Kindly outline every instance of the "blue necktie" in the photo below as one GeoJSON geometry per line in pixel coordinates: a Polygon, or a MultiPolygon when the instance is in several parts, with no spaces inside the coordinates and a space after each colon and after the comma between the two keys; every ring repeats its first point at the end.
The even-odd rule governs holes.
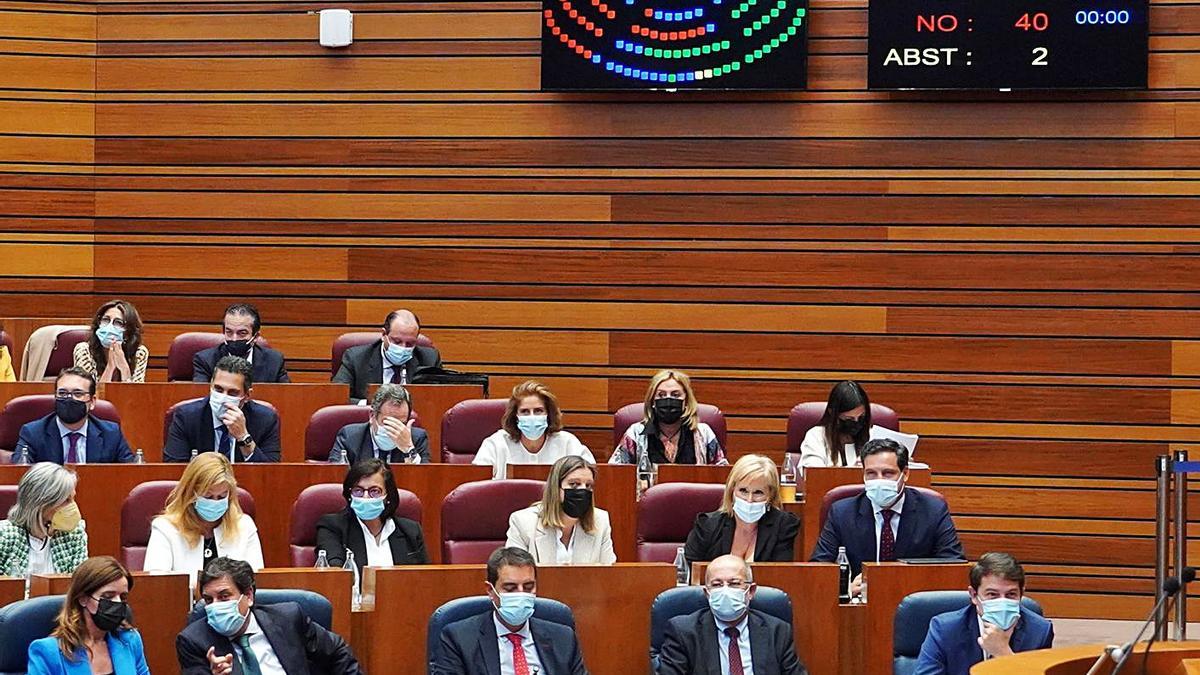
{"type": "Polygon", "coordinates": [[[234,461],[232,451],[233,447],[232,438],[225,427],[222,426],[219,433],[219,446],[218,451],[222,454],[231,459],[231,463],[234,461]]]}

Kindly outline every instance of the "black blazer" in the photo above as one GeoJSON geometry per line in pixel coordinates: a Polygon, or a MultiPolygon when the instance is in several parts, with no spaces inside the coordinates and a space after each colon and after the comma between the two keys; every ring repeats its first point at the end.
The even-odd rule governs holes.
{"type": "MultiPolygon", "coordinates": [[[[913,489],[904,489],[905,497],[895,542],[896,558],[930,558],[963,559],[963,550],[946,504],[942,501],[913,489]]],[[[863,562],[876,562],[876,548],[875,519],[873,507],[866,494],[840,500],[831,506],[811,560],[815,562],[836,562],[838,546],[845,546],[853,575],[860,574],[863,562]]]]}
{"type": "MultiPolygon", "coordinates": [[[[383,360],[381,352],[382,338],[369,344],[349,348],[344,352],[340,366],[331,381],[350,385],[350,400],[359,400],[367,398],[368,385],[383,383],[383,360]]],[[[441,367],[442,363],[440,355],[436,348],[417,346],[414,350],[413,357],[404,365],[407,381],[411,383],[417,369],[424,367],[441,367]]]]}
{"type": "MultiPolygon", "coordinates": [[[[192,448],[205,452],[214,450],[214,421],[208,397],[176,408],[163,452],[164,462],[186,462],[190,460],[192,448]]],[[[271,409],[250,399],[242,409],[246,419],[247,431],[256,443],[255,451],[249,459],[244,459],[240,450],[234,453],[238,463],[246,462],[261,463],[280,461],[280,424],[278,415],[271,409]]]]}
{"type": "MultiPolygon", "coordinates": [[[[448,625],[441,631],[439,659],[433,663],[431,671],[433,675],[500,675],[499,648],[493,613],[489,611],[448,625]]],[[[530,618],[530,630],[542,667],[540,675],[588,675],[575,632],[557,623],[530,618]]]]}
{"type": "MultiPolygon", "coordinates": [[[[374,457],[374,447],[369,423],[348,424],[341,428],[336,436],[330,457],[346,457],[346,464],[353,464],[361,459],[374,457]]],[[[419,455],[421,464],[431,463],[428,434],[422,429],[414,426],[412,433],[415,454],[419,455]]],[[[388,462],[403,463],[405,455],[396,449],[383,459],[388,462]]]]}
{"type": "MultiPolygon", "coordinates": [[[[253,606],[252,611],[287,675],[359,675],[363,672],[350,648],[341,637],[312,621],[296,603],[281,603],[271,605],[253,606]]],[[[203,618],[189,624],[175,639],[181,675],[212,675],[207,658],[207,650],[213,646],[217,657],[235,653],[232,675],[242,675],[243,671],[230,639],[214,631],[203,618]]]]}
{"type": "MultiPolygon", "coordinates": [[[[290,383],[283,354],[276,350],[262,347],[256,343],[252,347],[252,378],[255,383],[290,383]]],[[[225,344],[200,351],[193,356],[193,382],[211,382],[216,364],[221,358],[227,355],[225,344]]]]}
{"type": "MultiPolygon", "coordinates": [[[[122,463],[133,462],[135,458],[118,424],[100,419],[90,414],[88,418],[86,445],[86,463],[122,463]]],[[[63,464],[65,460],[61,435],[56,420],[56,414],[52,414],[24,425],[19,430],[18,448],[26,447],[29,463],[48,462],[63,464]]]]}
{"type": "MultiPolygon", "coordinates": [[[[794,545],[800,526],[800,520],[795,514],[775,508],[769,508],[758,523],[758,531],[754,557],[754,562],[789,562],[794,560],[794,545]]],[[[689,561],[708,561],[730,553],[736,525],[734,516],[717,511],[698,514],[685,546],[685,558],[689,561]]]]}
{"type": "MultiPolygon", "coordinates": [[[[714,618],[708,607],[691,614],[673,618],[668,623],[660,653],[659,675],[721,675],[720,643],[714,618]]],[[[806,675],[806,669],[796,654],[791,626],[774,617],[756,610],[749,610],[747,628],[750,634],[751,658],[755,675],[806,675]]]]}
{"type": "MultiPolygon", "coordinates": [[[[348,547],[354,553],[355,561],[360,570],[367,562],[364,534],[355,514],[348,508],[343,511],[322,516],[317,525],[316,550],[325,550],[329,566],[340,567],[345,563],[345,551],[348,547]]],[[[408,518],[393,516],[396,528],[388,540],[391,549],[394,565],[426,564],[430,562],[420,524],[408,518]]]]}

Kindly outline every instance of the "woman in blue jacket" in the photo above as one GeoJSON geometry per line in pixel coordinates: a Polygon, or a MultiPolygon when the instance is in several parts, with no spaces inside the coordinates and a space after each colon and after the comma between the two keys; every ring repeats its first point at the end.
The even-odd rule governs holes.
{"type": "Polygon", "coordinates": [[[51,636],[34,641],[29,648],[28,675],[149,675],[141,638],[132,625],[132,614],[126,601],[134,581],[128,570],[111,556],[88,558],[73,573],[71,585],[51,636]]]}

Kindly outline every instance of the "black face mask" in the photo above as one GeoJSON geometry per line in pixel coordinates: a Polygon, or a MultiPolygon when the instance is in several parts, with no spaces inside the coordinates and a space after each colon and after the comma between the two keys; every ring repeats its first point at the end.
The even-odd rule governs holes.
{"type": "Polygon", "coordinates": [[[671,398],[659,398],[654,401],[653,408],[656,421],[666,424],[673,424],[679,421],[683,415],[684,403],[683,399],[671,398]]]}
{"type": "Polygon", "coordinates": [[[593,491],[585,488],[564,488],[564,494],[562,502],[562,508],[564,513],[569,517],[577,519],[589,511],[592,505],[593,495],[593,491]]]}
{"type": "Polygon", "coordinates": [[[226,354],[242,358],[246,358],[251,353],[252,345],[250,340],[241,340],[229,341],[227,340],[224,345],[224,350],[226,354]]]}
{"type": "Polygon", "coordinates": [[[838,432],[851,436],[857,436],[862,430],[865,424],[865,416],[861,416],[851,419],[845,419],[839,418],[837,424],[838,432]]]}
{"type": "Polygon", "coordinates": [[[91,615],[97,628],[107,632],[112,632],[118,629],[127,621],[132,622],[132,613],[127,603],[106,599],[99,599],[97,611],[91,615]]]}
{"type": "Polygon", "coordinates": [[[87,414],[87,405],[85,402],[76,400],[73,398],[55,398],[55,408],[56,416],[65,424],[74,424],[82,420],[87,414]]]}

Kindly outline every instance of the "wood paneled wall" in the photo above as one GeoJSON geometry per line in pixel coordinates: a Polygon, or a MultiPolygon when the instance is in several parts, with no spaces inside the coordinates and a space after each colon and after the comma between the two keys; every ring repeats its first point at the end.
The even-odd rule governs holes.
{"type": "Polygon", "coordinates": [[[105,0],[91,2],[0,1],[0,316],[81,316],[112,295],[133,299],[147,318],[157,378],[171,335],[215,325],[229,300],[248,297],[264,310],[270,341],[286,351],[297,380],[325,380],[330,342],[340,331],[371,327],[396,305],[416,308],[451,366],[494,373],[496,393],[528,376],[547,379],[562,397],[571,426],[604,455],[612,409],[641,397],[646,376],[661,365],[685,368],[696,377],[701,398],[728,411],[733,455],[756,451],[781,457],[786,413],[795,402],[824,399],[832,381],[851,376],[900,413],[949,498],[971,555],[1006,547],[1031,564],[1032,588],[1057,615],[1140,616],[1148,607],[1152,553],[1151,457],[1192,441],[1200,419],[1199,209],[1200,135],[1200,4],[1167,0],[1152,2],[1150,91],[1041,94],[866,93],[865,0],[813,0],[809,92],[771,94],[539,94],[537,2],[353,2],[357,43],[344,51],[324,51],[316,44],[318,2],[105,0]]]}

